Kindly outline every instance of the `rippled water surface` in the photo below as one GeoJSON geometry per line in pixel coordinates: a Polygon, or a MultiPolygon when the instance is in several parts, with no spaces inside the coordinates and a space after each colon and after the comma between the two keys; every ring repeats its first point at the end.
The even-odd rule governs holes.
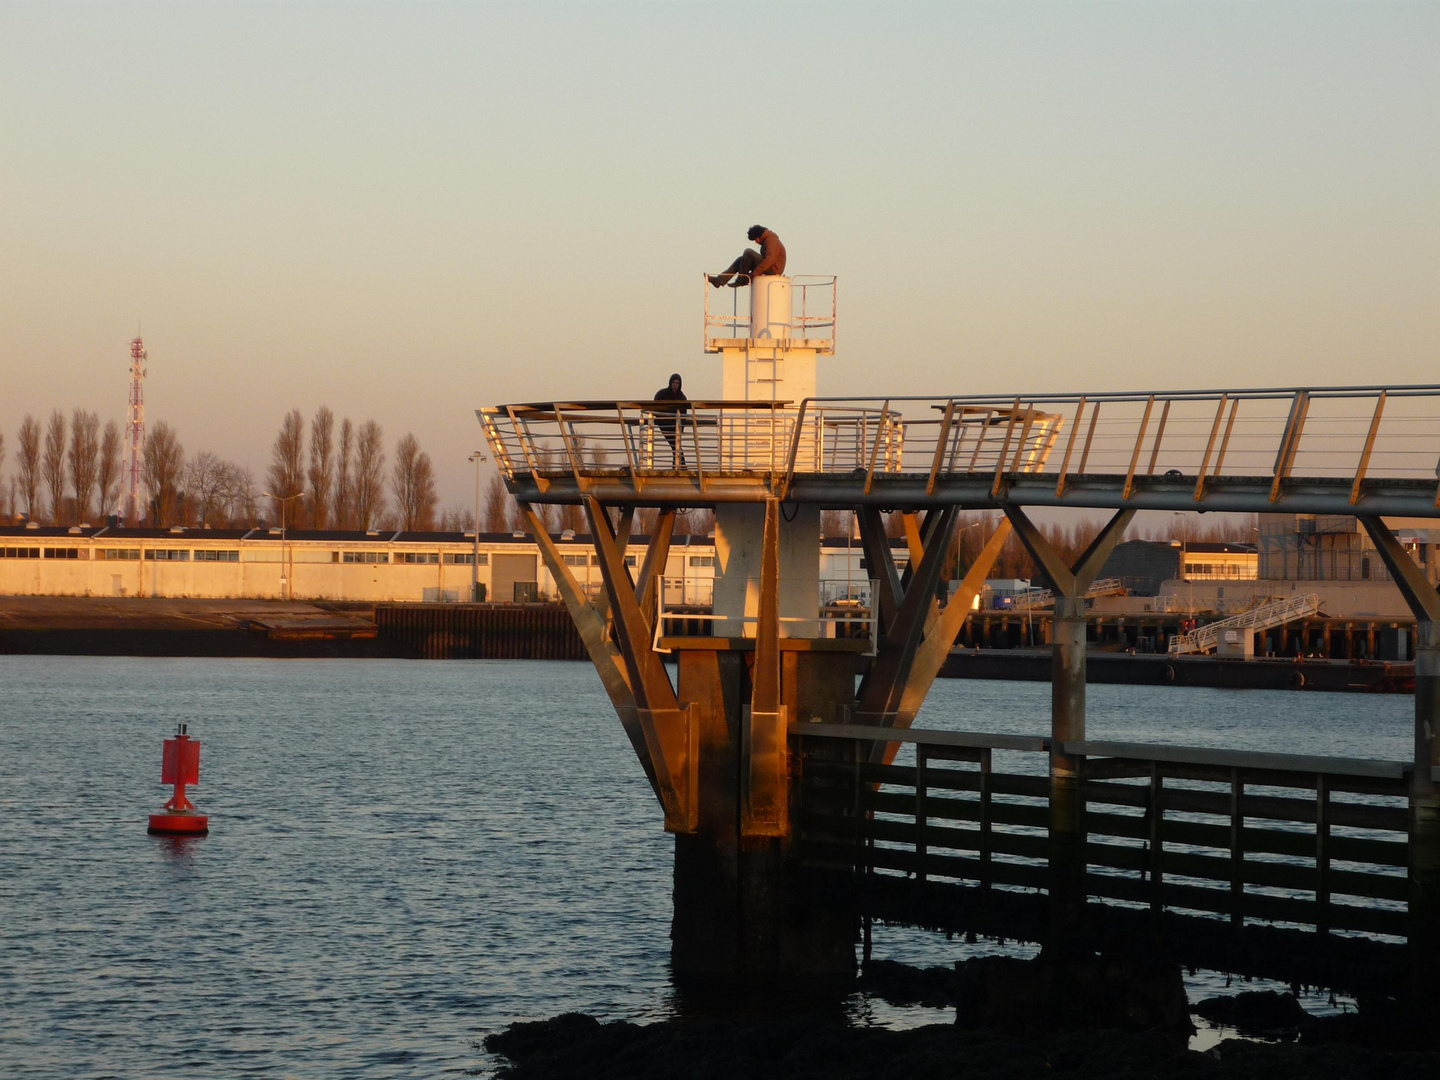
{"type": "MultiPolygon", "coordinates": [[[[675,1008],[668,975],[670,843],[642,774],[587,663],[189,660],[0,657],[0,1077],[436,1076],[489,1068],[475,1040],[509,1021],[577,1009],[612,1018],[657,1019],[675,1008]],[[146,818],[168,795],[159,784],[160,742],[184,718],[205,746],[196,803],[212,817],[209,837],[179,842],[146,836],[146,818]]],[[[1090,737],[1403,759],[1408,753],[1411,698],[1091,686],[1090,737]]],[[[920,719],[921,726],[1040,734],[1047,730],[1048,684],[941,681],[920,719]]],[[[880,929],[875,954],[920,963],[948,963],[965,950],[939,936],[880,929]]],[[[856,1022],[915,1022],[877,1002],[857,1001],[856,1022]]]]}

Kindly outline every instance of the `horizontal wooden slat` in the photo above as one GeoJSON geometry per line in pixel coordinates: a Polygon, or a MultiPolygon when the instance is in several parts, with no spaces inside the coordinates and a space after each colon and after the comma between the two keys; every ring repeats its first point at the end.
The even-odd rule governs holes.
{"type": "Polygon", "coordinates": [[[794,723],[789,728],[790,734],[803,737],[902,743],[921,743],[938,746],[968,747],[1040,752],[1048,748],[1048,740],[1043,738],[995,734],[894,728],[849,724],[813,723],[794,723]]]}
{"type": "Polygon", "coordinates": [[[1407,764],[1403,761],[1281,754],[1148,744],[1098,741],[1072,741],[1063,744],[1063,752],[1074,756],[1119,758],[1247,770],[1267,770],[1279,773],[1297,773],[1349,775],[1370,778],[1401,778],[1406,774],[1407,764]]]}

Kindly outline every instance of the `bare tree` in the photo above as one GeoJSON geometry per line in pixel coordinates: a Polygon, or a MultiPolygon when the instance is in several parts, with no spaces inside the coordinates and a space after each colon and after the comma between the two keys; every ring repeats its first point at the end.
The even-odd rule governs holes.
{"type": "Polygon", "coordinates": [[[120,428],[113,419],[106,423],[102,439],[97,474],[97,485],[99,497],[99,516],[103,521],[115,510],[118,500],[123,466],[120,428]]]}
{"type": "Polygon", "coordinates": [[[20,493],[23,499],[26,517],[32,521],[36,518],[37,500],[41,482],[41,428],[33,417],[27,413],[18,431],[19,456],[17,460],[20,493]]]}
{"type": "Polygon", "coordinates": [[[392,487],[402,530],[429,530],[434,528],[434,512],[438,500],[435,492],[433,466],[429,454],[420,450],[418,442],[412,433],[408,433],[397,442],[395,461],[392,474],[392,487]]]}
{"type": "Polygon", "coordinates": [[[587,531],[588,524],[582,507],[574,504],[562,504],[557,507],[557,524],[562,532],[568,530],[577,533],[582,533],[587,531]]]}
{"type": "Polygon", "coordinates": [[[334,455],[334,413],[327,407],[322,405],[317,410],[311,422],[309,457],[309,498],[312,526],[317,529],[324,529],[330,526],[334,501],[332,489],[335,468],[334,455]]]}
{"type": "Polygon", "coordinates": [[[474,529],[474,509],[462,507],[448,507],[441,515],[438,527],[439,531],[446,532],[465,532],[474,529]]]}
{"type": "Polygon", "coordinates": [[[510,531],[513,502],[501,476],[497,473],[492,476],[485,495],[483,516],[484,532],[498,533],[510,531]]]}
{"type": "MultiPolygon", "coordinates": [[[[305,486],[303,458],[304,450],[304,420],[298,407],[286,414],[272,448],[272,462],[267,472],[267,480],[271,492],[276,498],[276,515],[280,514],[280,499],[303,491],[305,486]]],[[[292,528],[303,527],[303,500],[297,500],[297,504],[286,512],[292,528]]]]}
{"type": "Polygon", "coordinates": [[[185,491],[197,524],[203,528],[225,523],[227,519],[226,508],[230,466],[211,452],[205,451],[196,455],[186,466],[184,476],[185,491]]]}
{"type": "Polygon", "coordinates": [[[226,521],[233,526],[255,527],[259,518],[259,507],[253,477],[249,470],[231,463],[226,463],[223,468],[223,496],[226,521]]]}
{"type": "Polygon", "coordinates": [[[383,448],[383,428],[373,419],[362,424],[357,434],[353,486],[354,498],[353,519],[357,528],[367,530],[378,525],[385,514],[386,507],[383,482],[385,455],[383,448]]]}
{"type": "Polygon", "coordinates": [[[52,412],[46,431],[42,464],[43,477],[50,499],[50,515],[52,524],[61,525],[65,509],[66,477],[65,461],[66,441],[66,420],[63,412],[57,409],[52,412]]]}
{"type": "Polygon", "coordinates": [[[91,494],[96,484],[98,474],[100,445],[99,434],[99,417],[94,413],[76,407],[72,416],[70,447],[68,457],[71,484],[75,495],[74,509],[76,521],[82,523],[88,521],[91,502],[91,494]]]}
{"type": "Polygon", "coordinates": [[[821,510],[821,536],[826,537],[845,537],[850,534],[852,517],[852,512],[843,510],[821,510]]]}
{"type": "Polygon", "coordinates": [[[184,470],[185,456],[183,448],[173,430],[166,421],[160,421],[150,429],[145,442],[142,461],[143,479],[149,493],[151,512],[150,527],[165,527],[172,524],[180,494],[179,487],[184,470]]]}
{"type": "Polygon", "coordinates": [[[354,427],[348,417],[341,424],[334,488],[334,517],[336,528],[351,529],[355,527],[354,516],[354,498],[352,472],[352,460],[354,452],[354,427]]]}

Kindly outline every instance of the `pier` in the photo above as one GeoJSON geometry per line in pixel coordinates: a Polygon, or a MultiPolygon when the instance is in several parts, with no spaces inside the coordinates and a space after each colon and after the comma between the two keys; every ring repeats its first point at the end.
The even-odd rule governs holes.
{"type": "Polygon", "coordinates": [[[707,316],[707,349],[721,356],[725,397],[711,401],[541,401],[482,408],[477,415],[676,839],[672,962],[679,977],[817,975],[850,970],[857,931],[867,917],[1041,942],[1050,957],[1135,952],[1221,970],[1362,991],[1423,989],[1440,959],[1440,636],[1440,595],[1384,522],[1384,516],[1439,517],[1437,386],[869,399],[816,397],[816,363],[833,352],[834,324],[783,308],[773,296],[724,326],[707,316]],[[1415,617],[1415,748],[1409,761],[1357,760],[1090,742],[1086,733],[1087,591],[1139,509],[1353,514],[1366,530],[1415,617]],[[1050,732],[1034,739],[911,730],[918,710],[971,616],[973,600],[1012,531],[1032,556],[1055,599],[1049,625],[1050,732]],[[656,620],[656,594],[677,509],[712,507],[717,515],[715,600],[708,634],[670,637],[656,620]],[[814,552],[821,509],[853,511],[871,573],[873,604],[852,614],[864,633],[850,634],[819,608],[814,552]],[[604,583],[594,599],[569,574],[533,507],[550,502],[584,507],[604,583]],[[1108,521],[1078,562],[1063,561],[1033,521],[1034,509],[1076,507],[1109,511],[1108,521]],[[945,564],[960,510],[1000,510],[1005,521],[952,589],[945,564]],[[656,511],[648,552],[633,574],[621,556],[640,507],[656,511]],[[885,541],[885,513],[902,517],[910,556],[902,572],[885,541]],[[1000,753],[1028,760],[1026,768],[994,768],[1000,753]],[[896,764],[901,746],[914,747],[914,764],[896,764]]]}

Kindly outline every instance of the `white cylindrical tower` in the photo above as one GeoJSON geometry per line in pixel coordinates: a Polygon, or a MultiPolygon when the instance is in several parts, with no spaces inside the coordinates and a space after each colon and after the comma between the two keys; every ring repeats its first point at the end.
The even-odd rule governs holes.
{"type": "Polygon", "coordinates": [[[786,340],[794,336],[792,330],[793,312],[791,279],[783,276],[767,275],[752,278],[751,289],[751,338],[786,340]]]}

